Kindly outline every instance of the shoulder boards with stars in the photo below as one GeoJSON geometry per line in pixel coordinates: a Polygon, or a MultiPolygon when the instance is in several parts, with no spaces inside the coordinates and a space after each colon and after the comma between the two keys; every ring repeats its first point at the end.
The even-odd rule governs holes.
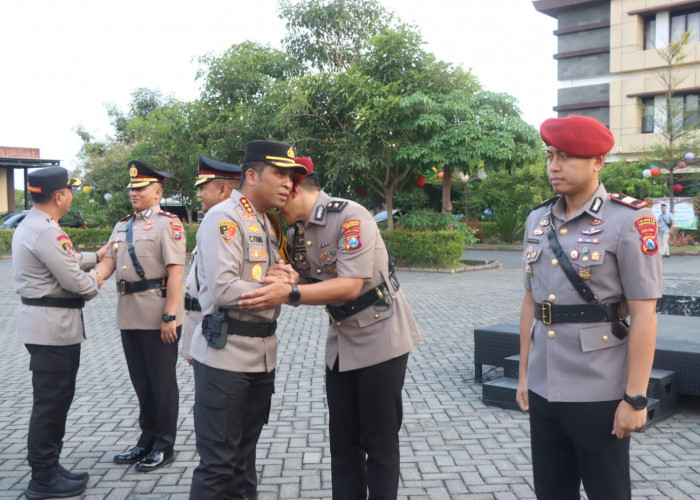
{"type": "Polygon", "coordinates": [[[160,212],[159,210],[159,215],[163,215],[172,218],[179,218],[178,215],[165,211],[161,210],[160,212]]]}
{"type": "Polygon", "coordinates": [[[542,202],[538,204],[533,207],[533,210],[536,209],[555,203],[561,196],[562,195],[557,195],[542,202]]]}
{"type": "Polygon", "coordinates": [[[637,199],[622,193],[610,193],[610,199],[621,204],[631,207],[635,209],[640,209],[648,206],[648,203],[645,201],[637,199]]]}
{"type": "Polygon", "coordinates": [[[127,215],[126,216],[119,220],[119,222],[123,222],[128,220],[136,214],[132,213],[127,215]]]}
{"type": "Polygon", "coordinates": [[[343,210],[346,206],[349,203],[346,201],[336,200],[333,200],[329,201],[326,207],[328,212],[339,212],[343,210]]]}

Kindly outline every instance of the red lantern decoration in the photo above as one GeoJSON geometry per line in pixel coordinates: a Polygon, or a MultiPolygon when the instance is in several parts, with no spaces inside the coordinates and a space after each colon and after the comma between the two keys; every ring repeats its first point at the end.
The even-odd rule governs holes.
{"type": "Polygon", "coordinates": [[[366,193],[366,191],[364,187],[360,186],[361,187],[356,188],[355,192],[359,197],[363,197],[366,193]]]}
{"type": "Polygon", "coordinates": [[[659,176],[660,174],[660,169],[657,167],[652,167],[650,171],[652,176],[655,177],[659,176]]]}
{"type": "Polygon", "coordinates": [[[673,185],[673,192],[677,194],[681,193],[683,189],[683,187],[682,185],[677,183],[673,185]]]}
{"type": "Polygon", "coordinates": [[[444,178],[444,171],[440,171],[438,175],[439,178],[442,179],[444,178]]]}
{"type": "Polygon", "coordinates": [[[426,183],[426,179],[425,177],[421,175],[416,180],[416,185],[419,187],[423,187],[426,183]]]}

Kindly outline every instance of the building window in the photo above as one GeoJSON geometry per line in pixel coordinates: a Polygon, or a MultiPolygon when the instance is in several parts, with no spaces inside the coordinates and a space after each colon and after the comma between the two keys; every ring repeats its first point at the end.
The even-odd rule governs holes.
{"type": "Polygon", "coordinates": [[[642,133],[654,133],[654,97],[642,99],[642,133]]]}
{"type": "Polygon", "coordinates": [[[651,50],[656,48],[656,16],[652,15],[644,18],[644,50],[651,50]]]}
{"type": "Polygon", "coordinates": [[[694,43],[700,41],[700,10],[694,11],[671,12],[670,33],[670,38],[671,42],[677,41],[680,37],[683,31],[687,31],[690,33],[689,42],[694,43]]]}

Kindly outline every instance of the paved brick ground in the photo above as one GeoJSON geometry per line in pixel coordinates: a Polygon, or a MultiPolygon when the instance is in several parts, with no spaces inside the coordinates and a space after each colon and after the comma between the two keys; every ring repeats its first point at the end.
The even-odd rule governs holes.
{"type": "MultiPolygon", "coordinates": [[[[528,424],[525,414],[485,406],[481,401],[481,386],[473,382],[473,328],[497,323],[517,321],[521,296],[521,267],[516,253],[492,252],[484,256],[504,262],[502,269],[456,274],[402,272],[399,277],[425,337],[410,358],[405,388],[400,499],[534,499],[531,477],[528,424]]],[[[88,340],[84,343],[76,397],[69,416],[62,462],[66,467],[90,471],[91,477],[85,499],[186,499],[197,458],[192,418],[193,384],[191,369],[182,361],[178,368],[181,399],[176,461],[171,467],[149,474],[138,473],[131,467],[112,464],[112,456],[133,444],[137,437],[137,402],[130,384],[114,319],[115,295],[112,279],[85,309],[88,340]]],[[[258,467],[261,500],[330,498],[330,462],[324,390],[323,349],[327,320],[321,308],[285,306],[280,322],[280,357],[270,423],[264,430],[258,448],[258,467]]],[[[700,498],[700,401],[686,399],[676,416],[633,438],[632,453],[633,496],[638,499],[700,498]]],[[[0,376],[0,498],[20,498],[30,475],[25,459],[28,415],[32,404],[27,352],[15,339],[15,311],[18,298],[12,291],[11,260],[0,262],[0,319],[5,337],[0,376]]],[[[700,287],[700,257],[675,257],[664,260],[667,293],[699,294],[700,287]]],[[[485,258],[479,252],[468,252],[470,258],[485,258]]]]}

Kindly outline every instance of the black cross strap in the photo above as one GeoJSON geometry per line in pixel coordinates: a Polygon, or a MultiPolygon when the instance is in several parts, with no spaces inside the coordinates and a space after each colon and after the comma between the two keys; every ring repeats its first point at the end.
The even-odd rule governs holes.
{"type": "Polygon", "coordinates": [[[127,248],[131,259],[135,269],[138,274],[142,280],[145,279],[145,273],[137,258],[133,244],[133,222],[135,218],[135,214],[134,216],[130,217],[126,224],[127,248]]]}

